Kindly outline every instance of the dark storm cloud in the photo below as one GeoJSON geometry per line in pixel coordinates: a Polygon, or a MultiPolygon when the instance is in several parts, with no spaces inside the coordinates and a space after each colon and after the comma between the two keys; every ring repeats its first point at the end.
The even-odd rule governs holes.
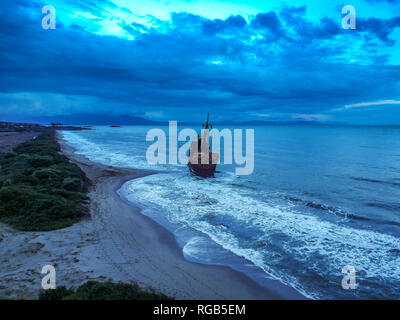
{"type": "Polygon", "coordinates": [[[267,28],[271,30],[273,32],[280,30],[282,26],[278,17],[275,12],[269,12],[267,13],[263,13],[257,14],[252,23],[253,26],[261,28],[267,28]]]}
{"type": "Polygon", "coordinates": [[[373,35],[381,40],[387,42],[391,40],[388,37],[393,31],[396,28],[400,27],[400,17],[395,17],[387,20],[375,18],[362,19],[358,19],[357,24],[357,29],[362,32],[367,32],[369,36],[373,35]]]}
{"type": "MultiPolygon", "coordinates": [[[[36,7],[27,8],[25,2],[18,0],[8,5],[0,2],[0,100],[6,108],[11,108],[12,100],[7,106],[7,99],[17,99],[14,94],[28,93],[46,98],[37,112],[48,114],[82,111],[144,114],[148,111],[162,111],[167,118],[175,117],[181,119],[212,108],[217,117],[234,119],[239,116],[244,119],[252,118],[252,114],[269,112],[274,113],[321,113],[345,104],[386,97],[390,94],[399,96],[399,70],[397,66],[386,65],[386,58],[373,49],[360,58],[373,59],[381,64],[350,63],[336,58],[345,56],[350,45],[344,41],[343,45],[333,44],[331,40],[350,35],[341,31],[339,23],[324,17],[317,23],[312,23],[305,18],[306,7],[286,8],[279,13],[269,12],[251,17],[249,23],[241,16],[213,20],[187,13],[172,13],[170,21],[161,32],[138,23],[120,25],[136,39],[132,40],[112,36],[96,35],[77,25],[67,26],[58,21],[56,30],[48,31],[41,29],[41,9],[36,7]],[[60,95],[66,99],[62,108],[52,103],[60,100],[60,95]],[[7,16],[9,11],[18,10],[19,15],[7,16]]],[[[386,42],[391,31],[398,26],[398,17],[386,20],[360,20],[360,33],[368,35],[371,39],[356,38],[366,43],[377,39],[386,42]]],[[[97,12],[105,3],[90,1],[75,1],[81,8],[97,12]]],[[[30,112],[31,107],[23,98],[20,107],[21,112],[30,112]]]]}
{"type": "Polygon", "coordinates": [[[242,17],[242,16],[238,15],[236,16],[232,16],[228,18],[225,20],[220,19],[210,20],[205,20],[202,25],[204,33],[210,35],[214,35],[221,32],[225,32],[229,31],[233,32],[238,31],[235,29],[240,29],[244,28],[247,24],[246,20],[242,17]]]}
{"type": "Polygon", "coordinates": [[[299,19],[303,17],[305,15],[307,8],[306,6],[302,6],[300,7],[285,7],[280,13],[281,18],[286,21],[290,24],[296,24],[298,20],[299,19]]]}

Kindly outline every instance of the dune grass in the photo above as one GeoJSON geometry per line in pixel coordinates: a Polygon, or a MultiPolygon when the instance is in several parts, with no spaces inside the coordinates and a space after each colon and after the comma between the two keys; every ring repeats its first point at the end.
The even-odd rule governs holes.
{"type": "Polygon", "coordinates": [[[39,296],[39,300],[164,300],[169,299],[167,296],[143,291],[136,285],[109,282],[103,283],[93,281],[89,281],[75,289],[68,289],[64,286],[60,286],[53,290],[41,290],[39,296]]]}
{"type": "Polygon", "coordinates": [[[12,152],[0,156],[0,221],[8,224],[19,230],[26,231],[46,231],[58,229],[70,226],[79,220],[87,211],[86,204],[88,200],[86,194],[90,182],[78,166],[70,162],[68,158],[60,153],[60,147],[52,130],[43,134],[34,139],[18,145],[12,152]]]}

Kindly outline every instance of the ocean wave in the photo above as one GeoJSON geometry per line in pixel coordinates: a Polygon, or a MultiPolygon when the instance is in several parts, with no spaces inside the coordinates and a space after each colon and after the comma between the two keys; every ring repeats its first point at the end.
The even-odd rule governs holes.
{"type": "Polygon", "coordinates": [[[380,184],[384,184],[398,187],[399,185],[400,187],[400,182],[396,182],[383,180],[376,179],[363,177],[349,177],[352,179],[357,181],[373,183],[380,184]]]}
{"type": "MultiPolygon", "coordinates": [[[[68,131],[64,131],[63,135],[68,144],[74,147],[76,153],[85,156],[92,161],[118,167],[127,167],[139,169],[154,170],[164,170],[168,167],[165,165],[151,165],[146,161],[145,157],[140,155],[143,152],[129,148],[129,153],[124,151],[117,147],[113,148],[113,145],[106,143],[93,142],[88,138],[83,137],[82,133],[68,131]]],[[[173,168],[169,168],[169,170],[178,170],[173,168]]]]}
{"type": "MultiPolygon", "coordinates": [[[[195,180],[188,175],[159,174],[139,179],[127,185],[128,197],[158,209],[159,212],[165,212],[167,218],[174,223],[193,228],[205,234],[225,249],[250,261],[270,275],[296,287],[304,292],[313,292],[314,297],[336,297],[327,287],[334,285],[339,286],[340,270],[345,265],[352,265],[362,274],[364,279],[377,278],[385,281],[397,281],[400,273],[400,257],[393,257],[389,250],[400,250],[400,242],[399,238],[369,230],[358,229],[346,224],[340,225],[292,210],[289,206],[275,206],[267,201],[249,196],[248,190],[244,196],[238,188],[222,182],[213,183],[208,180],[195,180]],[[302,281],[307,272],[325,279],[323,284],[307,283],[302,281]],[[296,264],[299,270],[293,270],[296,264]]],[[[193,243],[186,248],[187,254],[195,255],[193,243]]]]}

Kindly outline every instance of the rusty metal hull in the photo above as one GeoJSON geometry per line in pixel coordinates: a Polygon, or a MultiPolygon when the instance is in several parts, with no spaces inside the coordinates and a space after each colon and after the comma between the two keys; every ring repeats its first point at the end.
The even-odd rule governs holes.
{"type": "Polygon", "coordinates": [[[198,176],[206,178],[209,177],[213,177],[216,169],[216,164],[193,164],[189,162],[188,165],[189,168],[192,173],[198,176]]]}
{"type": "Polygon", "coordinates": [[[207,115],[207,121],[204,132],[202,137],[200,139],[200,135],[198,135],[198,140],[191,143],[190,151],[189,155],[188,166],[191,172],[196,175],[203,177],[210,177],[214,176],[214,175],[219,158],[219,154],[214,153],[210,152],[209,137],[209,112],[207,115]]]}

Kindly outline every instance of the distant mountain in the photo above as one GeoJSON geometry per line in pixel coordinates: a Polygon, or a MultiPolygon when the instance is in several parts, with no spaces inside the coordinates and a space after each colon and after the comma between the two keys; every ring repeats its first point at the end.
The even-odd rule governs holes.
{"type": "Polygon", "coordinates": [[[237,125],[251,125],[255,126],[262,125],[314,125],[320,126],[333,125],[342,125],[341,123],[337,122],[329,122],[307,121],[269,121],[255,120],[251,120],[249,121],[244,121],[240,122],[232,121],[224,121],[216,122],[215,125],[228,125],[232,126],[237,125]]]}
{"type": "MultiPolygon", "coordinates": [[[[134,116],[126,115],[115,116],[100,114],[73,114],[71,115],[49,116],[26,117],[22,116],[10,117],[4,117],[0,118],[0,121],[6,121],[24,123],[35,123],[44,125],[48,125],[52,123],[61,123],[64,125],[153,125],[155,126],[168,125],[168,121],[156,121],[134,116]]],[[[341,125],[341,123],[333,122],[301,121],[270,121],[254,120],[238,122],[238,121],[227,120],[218,122],[210,121],[215,126],[240,126],[277,125],[341,125]]],[[[197,122],[182,121],[178,121],[178,125],[183,126],[187,125],[188,126],[200,126],[204,121],[201,120],[197,122]]]]}
{"type": "Polygon", "coordinates": [[[70,115],[50,116],[26,117],[7,117],[6,119],[2,118],[1,120],[8,121],[19,122],[32,123],[36,123],[46,125],[53,123],[61,123],[65,125],[163,125],[168,124],[168,122],[154,121],[138,117],[127,115],[113,116],[107,115],[85,114],[74,114],[70,115]]]}

